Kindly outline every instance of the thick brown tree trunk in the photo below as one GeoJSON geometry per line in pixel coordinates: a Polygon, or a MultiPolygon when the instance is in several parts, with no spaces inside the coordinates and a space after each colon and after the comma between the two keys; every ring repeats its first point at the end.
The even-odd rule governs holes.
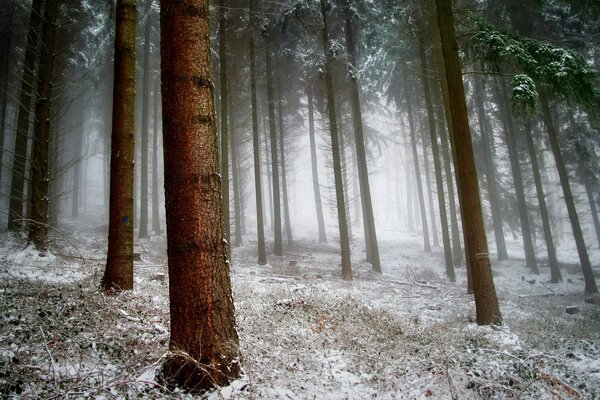
{"type": "MultiPolygon", "coordinates": [[[[222,197],[223,217],[225,232],[225,239],[230,243],[230,211],[229,180],[229,126],[227,69],[226,31],[225,0],[218,0],[219,34],[220,89],[220,133],[221,157],[220,161],[221,167],[221,189],[222,197]]],[[[228,256],[231,257],[230,245],[228,247],[228,256]]]]}
{"type": "Polygon", "coordinates": [[[358,176],[363,218],[363,225],[366,243],[367,253],[367,259],[372,265],[372,269],[376,272],[381,272],[381,265],[373,210],[366,155],[362,116],[360,101],[359,86],[356,67],[357,60],[353,25],[351,16],[349,0],[344,9],[346,48],[350,72],[349,77],[351,89],[351,100],[353,124],[355,137],[356,159],[358,170],[358,176]]]}
{"type": "Polygon", "coordinates": [[[134,211],[134,151],[136,63],[135,56],[136,22],[136,0],[117,0],[116,23],[112,130],[111,149],[109,230],[107,262],[103,280],[103,288],[109,293],[133,289],[133,251],[134,237],[132,216],[134,211]]]}
{"type": "Polygon", "coordinates": [[[258,106],[257,97],[256,78],[255,32],[258,28],[257,24],[256,5],[255,0],[249,0],[250,40],[250,70],[251,92],[252,116],[253,143],[254,171],[257,229],[258,265],[265,265],[267,261],[266,255],[264,229],[263,208],[260,159],[260,143],[258,121],[258,106]]]}
{"type": "Polygon", "coordinates": [[[23,68],[19,98],[19,106],[13,156],[13,167],[11,177],[8,229],[12,231],[19,231],[22,227],[23,211],[25,203],[25,170],[27,159],[27,145],[30,133],[32,106],[32,92],[36,81],[34,72],[41,17],[43,0],[32,0],[23,68]]]}
{"type": "Polygon", "coordinates": [[[171,329],[170,344],[171,353],[165,362],[162,372],[165,380],[193,391],[226,384],[239,376],[239,353],[227,254],[227,244],[224,239],[213,86],[211,72],[209,33],[209,0],[189,0],[184,3],[177,0],[161,0],[161,69],[163,105],[165,172],[165,188],[167,227],[170,312],[171,329]]]}
{"type": "Polygon", "coordinates": [[[38,76],[36,107],[34,122],[34,136],[32,160],[32,195],[32,199],[29,230],[29,241],[33,243],[38,250],[43,251],[47,250],[49,213],[49,192],[50,170],[49,148],[51,140],[51,114],[56,37],[56,23],[58,11],[57,0],[47,0],[44,13],[44,24],[38,76]]]}
{"type": "Polygon", "coordinates": [[[311,157],[312,176],[314,197],[317,216],[317,220],[319,235],[319,243],[326,243],[327,239],[324,220],[322,203],[319,180],[316,146],[314,120],[314,115],[313,94],[309,83],[307,86],[308,107],[309,129],[309,134],[311,157]]]}
{"type": "Polygon", "coordinates": [[[432,153],[434,164],[434,168],[439,210],[442,235],[442,241],[444,249],[446,272],[449,279],[454,282],[456,279],[452,256],[452,250],[451,246],[445,200],[445,195],[443,186],[442,169],[439,151],[438,140],[435,117],[432,102],[428,76],[427,75],[427,62],[423,38],[419,36],[419,45],[421,73],[421,78],[427,111],[432,149],[432,153]]]}
{"type": "Polygon", "coordinates": [[[465,246],[469,254],[468,261],[470,263],[477,314],[477,324],[500,324],[502,320],[495,289],[489,257],[484,226],[471,138],[468,120],[468,115],[457,43],[451,2],[444,0],[436,0],[437,13],[442,45],[443,55],[449,95],[452,100],[449,105],[452,116],[453,133],[456,152],[457,178],[466,239],[465,246]]]}
{"type": "Polygon", "coordinates": [[[342,174],[342,166],[340,152],[342,151],[337,124],[335,97],[333,82],[333,74],[331,70],[332,64],[332,55],[329,45],[328,18],[327,17],[327,0],[320,0],[321,12],[323,25],[322,30],[322,45],[325,56],[325,73],[327,100],[327,106],[331,139],[332,157],[336,198],[336,203],[338,218],[338,225],[340,237],[340,241],[342,272],[342,279],[347,280],[352,280],[352,271],[347,220],[346,215],[346,207],[344,189],[344,182],[342,174]]]}
{"type": "Polygon", "coordinates": [[[586,295],[598,293],[597,287],[591,264],[585,243],[569,181],[568,175],[562,155],[558,138],[558,132],[552,117],[546,93],[540,93],[540,103],[546,128],[549,138],[550,144],[558,172],[561,185],[575,241],[584,278],[585,286],[584,291],[586,295]]]}

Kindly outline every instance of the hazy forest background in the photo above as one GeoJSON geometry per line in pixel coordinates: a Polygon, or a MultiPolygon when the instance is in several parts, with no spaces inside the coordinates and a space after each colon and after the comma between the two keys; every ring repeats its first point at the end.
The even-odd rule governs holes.
{"type": "Polygon", "coordinates": [[[594,0],[401,0],[243,0],[0,0],[0,398],[306,398],[575,399],[600,398],[600,300],[596,281],[600,274],[600,4],[594,0]]]}

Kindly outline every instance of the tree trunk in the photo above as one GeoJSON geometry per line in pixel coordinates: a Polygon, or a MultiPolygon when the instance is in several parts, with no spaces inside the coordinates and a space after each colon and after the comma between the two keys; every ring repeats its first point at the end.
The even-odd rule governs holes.
{"type": "Polygon", "coordinates": [[[498,304],[490,263],[480,201],[477,174],[475,167],[462,75],[455,30],[451,3],[444,0],[436,0],[437,12],[449,95],[451,99],[450,108],[452,119],[452,132],[457,153],[457,178],[466,239],[465,246],[469,254],[468,261],[471,265],[471,269],[478,324],[500,324],[502,320],[498,304]]]}
{"type": "Polygon", "coordinates": [[[269,36],[266,36],[265,41],[266,72],[267,86],[267,95],[269,127],[270,138],[271,160],[271,167],[273,178],[273,197],[272,197],[274,212],[273,229],[274,227],[274,254],[277,256],[283,256],[281,219],[281,198],[279,178],[279,163],[277,147],[277,135],[275,118],[273,81],[271,61],[271,41],[269,36]]]}
{"type": "Polygon", "coordinates": [[[500,90],[497,80],[495,83],[498,104],[501,108],[502,122],[506,141],[513,179],[521,228],[522,237],[526,260],[527,267],[531,269],[535,274],[539,273],[536,260],[526,202],[518,150],[517,133],[512,116],[507,94],[505,88],[505,82],[501,80],[502,90],[500,90]]]}
{"type": "Polygon", "coordinates": [[[313,187],[319,235],[319,243],[326,243],[327,241],[324,219],[322,203],[320,189],[317,158],[314,121],[313,93],[309,83],[307,86],[308,107],[309,129],[309,134],[311,157],[313,187]]]}
{"type": "Polygon", "coordinates": [[[235,125],[236,124],[232,123],[229,130],[229,136],[231,140],[231,154],[232,174],[233,186],[234,208],[234,219],[235,223],[234,240],[233,245],[237,247],[242,244],[242,212],[241,208],[242,197],[240,191],[239,169],[240,170],[238,159],[238,142],[236,133],[234,129],[235,125]]]}
{"type": "MultiPolygon", "coordinates": [[[[219,50],[220,72],[220,110],[221,120],[220,118],[221,157],[220,161],[221,165],[221,189],[222,197],[223,219],[225,231],[225,238],[230,244],[230,211],[229,180],[229,133],[228,124],[229,120],[228,103],[227,66],[226,35],[225,0],[218,0],[219,34],[219,50]]],[[[230,246],[228,246],[228,257],[231,258],[231,253],[230,246]]]]}
{"type": "Polygon", "coordinates": [[[81,111],[79,128],[74,133],[76,136],[74,141],[73,158],[73,175],[72,182],[73,180],[72,191],[72,210],[71,214],[72,218],[79,218],[80,194],[81,174],[82,152],[82,139],[85,134],[85,122],[86,112],[82,109],[81,111]]]}
{"type": "Polygon", "coordinates": [[[258,28],[257,24],[256,7],[255,0],[249,0],[250,30],[250,70],[252,114],[253,144],[254,170],[256,208],[257,230],[258,264],[265,265],[267,261],[266,255],[264,229],[263,208],[260,160],[260,143],[258,123],[258,110],[256,80],[255,32],[258,28]]]}
{"type": "Polygon", "coordinates": [[[56,37],[56,22],[58,10],[57,0],[47,0],[44,13],[44,24],[38,76],[38,94],[36,100],[36,110],[34,122],[34,141],[32,161],[32,196],[31,221],[28,240],[40,251],[47,250],[48,233],[49,191],[50,172],[49,151],[51,129],[51,114],[56,37]]]}
{"type": "Polygon", "coordinates": [[[594,192],[592,187],[589,181],[584,178],[584,184],[586,191],[587,198],[589,203],[596,236],[599,245],[600,247],[600,221],[598,216],[598,212],[596,204],[596,201],[594,197],[594,192]]]}
{"type": "Polygon", "coordinates": [[[268,215],[268,220],[265,216],[265,223],[269,227],[271,232],[274,232],[274,226],[273,221],[274,221],[273,196],[273,191],[271,167],[271,161],[269,149],[269,134],[267,130],[267,125],[265,115],[263,112],[262,124],[263,130],[262,129],[264,141],[262,141],[264,150],[264,164],[266,171],[265,179],[267,183],[268,192],[268,196],[263,197],[263,209],[266,209],[266,202],[268,199],[269,211],[266,215],[268,215]]]}
{"type": "MultiPolygon", "coordinates": [[[[2,187],[2,174],[4,169],[4,155],[6,131],[6,119],[9,101],[8,84],[10,79],[11,53],[13,38],[12,30],[10,24],[0,34],[2,35],[0,49],[2,53],[0,56],[0,65],[2,65],[0,79],[0,83],[2,86],[0,89],[0,97],[1,101],[0,112],[0,187],[2,187]]],[[[14,12],[14,5],[12,2],[9,6],[7,22],[8,21],[12,23],[14,12]]]]}
{"type": "Polygon", "coordinates": [[[354,34],[351,17],[349,0],[344,7],[346,50],[348,57],[349,71],[349,77],[351,89],[351,100],[353,124],[355,137],[356,157],[358,172],[360,195],[363,217],[363,225],[366,243],[367,253],[367,261],[371,262],[374,272],[381,272],[381,266],[373,210],[366,155],[362,116],[360,102],[359,86],[356,67],[357,61],[354,34]]]}
{"type": "Polygon", "coordinates": [[[482,153],[484,160],[486,178],[488,195],[489,199],[497,252],[497,257],[498,261],[503,261],[508,259],[508,255],[506,247],[499,201],[496,176],[495,172],[496,168],[494,164],[493,155],[491,150],[490,135],[486,125],[486,118],[484,104],[485,87],[481,77],[475,75],[474,82],[475,98],[482,145],[482,153]]]}
{"type": "Polygon", "coordinates": [[[288,195],[287,178],[285,156],[284,147],[285,149],[285,127],[283,115],[282,96],[281,92],[282,88],[280,78],[278,78],[278,100],[279,144],[279,148],[281,163],[281,173],[282,193],[284,217],[286,236],[288,245],[292,245],[293,240],[290,219],[289,200],[288,195]]]}
{"type": "Polygon", "coordinates": [[[549,282],[556,283],[562,281],[562,278],[558,262],[549,219],[549,215],[546,204],[544,191],[543,188],[535,146],[533,140],[530,119],[525,119],[525,134],[527,142],[527,148],[532,164],[532,169],[541,218],[542,220],[544,236],[548,255],[548,260],[551,273],[551,281],[549,282]]]}
{"type": "Polygon", "coordinates": [[[332,62],[332,55],[329,45],[329,39],[326,0],[320,0],[321,12],[323,25],[322,30],[322,45],[325,57],[325,73],[327,100],[327,106],[330,128],[333,167],[336,197],[336,202],[340,240],[342,272],[342,279],[347,280],[352,280],[352,271],[347,221],[346,214],[346,206],[344,192],[344,184],[342,174],[342,167],[340,153],[341,152],[336,113],[335,95],[333,83],[333,75],[331,70],[332,62]]]}
{"type": "MultiPolygon", "coordinates": [[[[410,137],[410,141],[414,163],[415,176],[416,180],[420,212],[424,243],[424,252],[431,252],[431,248],[428,227],[423,190],[416,142],[416,136],[413,118],[413,112],[411,98],[406,99],[410,137]]],[[[410,91],[410,86],[409,86],[406,73],[405,73],[403,78],[406,92],[410,91]]]]}
{"type": "Polygon", "coordinates": [[[587,295],[598,293],[598,291],[590,260],[587,251],[583,235],[575,205],[573,195],[571,190],[567,171],[562,156],[558,139],[558,132],[553,121],[546,93],[540,93],[540,103],[544,120],[549,138],[550,144],[557,168],[562,189],[576,245],[584,278],[585,286],[584,292],[587,295]]]}
{"type": "Polygon", "coordinates": [[[23,68],[19,100],[19,107],[13,155],[13,167],[11,177],[8,229],[12,231],[19,231],[22,227],[23,211],[25,203],[25,169],[27,158],[27,150],[31,123],[32,101],[32,91],[36,81],[34,72],[39,34],[38,30],[41,22],[42,0],[34,0],[32,1],[23,68]]]}
{"type": "Polygon", "coordinates": [[[431,95],[427,73],[427,63],[424,43],[422,37],[419,37],[419,46],[421,69],[421,78],[425,100],[428,118],[434,165],[439,210],[446,269],[447,276],[453,283],[456,279],[452,256],[452,252],[450,238],[448,230],[448,221],[447,217],[441,165],[434,112],[431,100],[431,95]]]}
{"type": "Polygon", "coordinates": [[[148,155],[149,151],[149,119],[150,117],[149,104],[151,89],[152,68],[150,65],[150,57],[151,47],[150,43],[151,35],[151,28],[150,17],[152,0],[147,0],[146,20],[144,38],[143,75],[142,91],[141,140],[141,158],[140,162],[141,166],[140,175],[140,207],[139,230],[138,234],[140,239],[144,238],[148,238],[148,219],[149,209],[148,204],[149,184],[148,169],[149,159],[148,155]]]}
{"type": "Polygon", "coordinates": [[[111,147],[109,232],[107,260],[103,281],[104,290],[110,293],[133,289],[133,251],[134,237],[132,216],[134,211],[134,163],[136,64],[135,60],[136,18],[136,0],[118,0],[117,7],[115,49],[112,132],[111,147]]]}
{"type": "Polygon", "coordinates": [[[160,192],[158,172],[159,156],[158,137],[159,131],[160,109],[160,101],[161,97],[160,92],[160,83],[157,78],[155,85],[153,100],[154,100],[153,121],[153,138],[152,181],[152,231],[157,235],[161,234],[159,203],[159,192],[160,192]]]}
{"type": "Polygon", "coordinates": [[[161,0],[161,66],[164,128],[163,135],[165,162],[165,190],[167,225],[170,318],[171,331],[170,342],[171,353],[163,366],[163,376],[167,382],[177,384],[190,391],[199,391],[216,386],[223,386],[239,376],[240,369],[239,362],[238,337],[235,327],[234,311],[222,214],[213,86],[211,72],[209,37],[209,0],[189,0],[184,4],[176,0],[161,0]]]}
{"type": "MultiPolygon", "coordinates": [[[[424,134],[422,136],[422,146],[423,158],[424,172],[426,180],[426,188],[428,195],[428,201],[430,217],[430,221],[432,230],[433,244],[434,247],[439,247],[439,242],[437,229],[436,224],[435,210],[434,206],[433,193],[430,176],[430,170],[426,140],[424,134]]],[[[423,126],[423,132],[425,129],[423,126]]]]}

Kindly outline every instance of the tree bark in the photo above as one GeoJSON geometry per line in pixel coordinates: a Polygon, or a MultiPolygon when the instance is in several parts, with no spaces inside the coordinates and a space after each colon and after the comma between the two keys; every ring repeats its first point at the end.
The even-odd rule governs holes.
{"type": "MultiPolygon", "coordinates": [[[[220,118],[221,157],[220,161],[221,165],[221,188],[222,198],[223,218],[225,230],[225,239],[230,243],[230,207],[229,184],[229,132],[228,125],[229,121],[228,102],[227,63],[227,52],[226,45],[227,41],[226,34],[227,26],[225,12],[225,0],[218,0],[219,34],[219,50],[220,72],[220,110],[221,120],[220,118]]],[[[231,258],[230,246],[228,246],[228,257],[231,258]]]]}
{"type": "Polygon", "coordinates": [[[209,0],[189,0],[184,3],[177,0],[161,0],[161,67],[163,106],[163,137],[165,161],[165,189],[167,229],[170,315],[171,334],[170,339],[171,353],[163,365],[162,374],[167,382],[178,384],[188,390],[199,391],[216,386],[223,386],[239,376],[239,342],[236,330],[226,245],[224,238],[214,100],[210,56],[209,31],[209,0]]]}
{"type": "Polygon", "coordinates": [[[309,83],[306,89],[308,100],[309,135],[311,158],[312,178],[313,184],[313,188],[317,218],[319,237],[319,243],[326,243],[327,241],[324,219],[319,179],[317,158],[314,121],[314,115],[313,94],[309,83]]]}
{"type": "Polygon", "coordinates": [[[136,17],[136,0],[117,0],[116,23],[112,130],[111,149],[109,231],[107,261],[103,279],[103,288],[109,293],[133,289],[133,251],[134,237],[132,216],[134,211],[134,162],[136,65],[135,61],[136,17]]]}
{"type": "Polygon", "coordinates": [[[240,246],[242,243],[242,212],[241,208],[242,197],[240,191],[239,169],[240,170],[238,159],[238,139],[234,128],[236,124],[232,123],[229,130],[229,134],[231,141],[231,154],[232,174],[233,186],[234,208],[234,217],[235,225],[233,246],[240,246]]]}
{"type": "Polygon", "coordinates": [[[342,279],[347,280],[352,280],[352,268],[351,264],[349,240],[346,212],[346,207],[344,191],[344,183],[342,175],[341,152],[336,113],[335,95],[333,83],[333,75],[331,70],[332,64],[332,55],[329,45],[329,40],[327,10],[326,0],[320,0],[321,13],[323,25],[322,30],[322,45],[325,57],[325,73],[327,100],[327,107],[330,129],[334,178],[336,197],[336,202],[340,240],[342,275],[342,279]]]}
{"type": "Polygon", "coordinates": [[[28,240],[40,251],[47,251],[48,233],[49,192],[50,170],[49,148],[51,140],[51,111],[53,91],[53,83],[56,37],[56,24],[58,9],[57,0],[47,0],[44,13],[44,24],[38,76],[38,93],[36,99],[36,110],[34,122],[34,136],[32,162],[32,201],[30,219],[29,235],[28,240]]]}
{"type": "Polygon", "coordinates": [[[258,123],[258,111],[256,82],[255,31],[257,29],[256,0],[249,0],[250,28],[250,68],[251,92],[252,114],[253,145],[255,191],[257,222],[257,239],[258,261],[258,265],[265,265],[267,261],[266,255],[264,229],[263,208],[260,160],[260,143],[258,123]]]}
{"type": "Polygon", "coordinates": [[[545,93],[540,93],[540,103],[546,128],[559,177],[576,245],[584,278],[585,285],[584,292],[587,295],[598,293],[598,291],[583,235],[575,205],[574,200],[569,181],[568,175],[560,149],[560,145],[558,139],[558,132],[556,128],[551,114],[547,96],[545,93]]]}
{"type": "Polygon", "coordinates": [[[278,78],[278,100],[279,144],[279,148],[281,164],[281,173],[282,193],[284,217],[286,236],[288,245],[292,245],[293,239],[290,218],[289,202],[287,182],[287,174],[286,169],[285,154],[284,150],[285,146],[285,125],[283,116],[282,93],[281,94],[282,88],[280,78],[278,78]]]}
{"type": "Polygon", "coordinates": [[[357,60],[353,27],[352,24],[349,0],[347,0],[344,9],[346,48],[348,58],[349,76],[351,91],[351,100],[353,124],[355,137],[356,159],[358,171],[359,186],[363,217],[363,226],[368,254],[367,260],[372,264],[372,269],[376,272],[381,272],[381,266],[372,202],[369,179],[364,136],[362,116],[360,102],[359,86],[356,66],[357,60]]]}
{"type": "MultiPolygon", "coordinates": [[[[10,76],[11,58],[11,52],[13,40],[13,35],[10,23],[0,34],[2,35],[0,49],[2,53],[0,56],[0,65],[2,65],[0,79],[0,83],[2,86],[0,89],[0,97],[1,101],[0,112],[0,187],[2,187],[2,173],[5,168],[3,163],[4,157],[6,130],[6,119],[9,101],[8,84],[10,76]]],[[[13,19],[15,5],[12,2],[9,6],[7,22],[8,21],[12,23],[13,19]]]]}
{"type": "Polygon", "coordinates": [[[449,279],[453,282],[456,280],[452,256],[452,251],[448,227],[448,220],[446,211],[445,196],[443,185],[442,170],[438,144],[435,117],[431,99],[431,95],[427,73],[427,63],[424,42],[421,36],[419,38],[419,46],[421,73],[421,79],[425,100],[428,118],[434,165],[439,210],[445,261],[446,273],[449,279]]]}
{"type": "Polygon", "coordinates": [[[161,97],[160,90],[160,83],[157,78],[155,85],[153,99],[154,103],[153,118],[153,131],[152,176],[152,231],[157,235],[161,234],[161,230],[159,206],[159,192],[160,192],[158,172],[159,156],[158,137],[159,131],[160,109],[160,101],[161,97]]]}
{"type": "Polygon", "coordinates": [[[81,109],[79,129],[74,132],[75,136],[76,134],[73,152],[73,169],[72,202],[71,206],[72,206],[71,214],[72,218],[79,218],[80,195],[81,191],[80,185],[81,183],[81,173],[82,151],[82,138],[84,137],[85,119],[86,114],[85,110],[81,109]]]}
{"type": "Polygon", "coordinates": [[[500,324],[502,320],[495,289],[488,252],[479,193],[477,174],[475,167],[462,75],[455,30],[451,2],[444,0],[436,0],[438,21],[441,37],[444,62],[449,94],[451,98],[450,109],[452,118],[453,134],[457,152],[456,162],[457,168],[458,185],[466,239],[465,246],[469,254],[468,262],[470,262],[478,324],[500,324]]]}
{"type": "Polygon", "coordinates": [[[25,203],[25,170],[27,155],[27,146],[30,133],[32,106],[32,93],[36,78],[34,72],[39,35],[38,31],[41,21],[42,0],[34,0],[32,1],[23,68],[19,100],[19,106],[13,156],[13,167],[11,177],[8,229],[14,232],[19,231],[22,227],[23,211],[25,203]]]}

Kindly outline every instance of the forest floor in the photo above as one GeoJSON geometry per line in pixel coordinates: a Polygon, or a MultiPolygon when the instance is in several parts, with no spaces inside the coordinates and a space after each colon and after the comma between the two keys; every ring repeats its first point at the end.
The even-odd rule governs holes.
{"type": "MultiPolygon", "coordinates": [[[[480,327],[475,324],[474,298],[466,293],[465,269],[459,267],[457,283],[450,283],[445,277],[441,248],[424,254],[420,236],[398,231],[381,231],[380,238],[383,274],[373,273],[361,253],[360,240],[355,238],[353,252],[354,281],[342,282],[336,246],[302,239],[285,248],[285,257],[270,257],[268,266],[256,266],[253,242],[233,249],[232,280],[244,375],[231,385],[202,395],[210,399],[505,399],[600,399],[600,305],[585,303],[580,269],[567,263],[573,260],[573,250],[562,252],[564,283],[549,285],[549,269],[542,266],[542,274],[533,276],[520,259],[494,264],[494,275],[505,324],[498,327],[480,327]]],[[[137,242],[142,259],[135,264],[135,290],[115,297],[103,296],[98,289],[104,266],[106,246],[106,227],[91,221],[65,226],[66,235],[53,234],[52,252],[40,255],[6,233],[0,236],[0,398],[88,399],[95,398],[193,398],[187,394],[162,387],[154,377],[168,348],[169,326],[165,234],[137,242]]],[[[513,250],[518,258],[518,242],[511,242],[513,250]]],[[[600,254],[593,253],[594,264],[598,267],[600,254]]]]}

